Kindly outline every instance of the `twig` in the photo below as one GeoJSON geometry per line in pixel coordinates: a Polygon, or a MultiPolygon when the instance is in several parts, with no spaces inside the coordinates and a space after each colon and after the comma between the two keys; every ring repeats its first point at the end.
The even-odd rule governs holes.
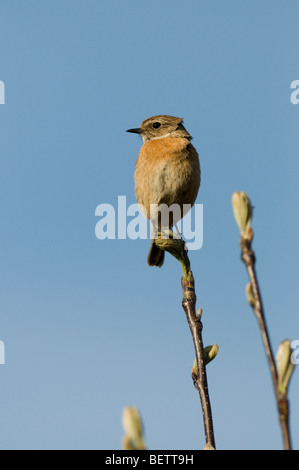
{"type": "Polygon", "coordinates": [[[212,414],[209,396],[205,360],[202,333],[203,326],[201,320],[200,315],[196,315],[196,298],[193,275],[190,266],[190,262],[184,242],[181,238],[169,238],[167,239],[159,238],[154,242],[162,249],[172,254],[175,258],[179,260],[182,266],[183,274],[182,280],[183,296],[182,305],[187,318],[188,323],[192,335],[195,351],[197,366],[197,373],[193,372],[192,375],[194,386],[198,390],[201,402],[206,442],[205,449],[215,449],[215,440],[214,436],[212,414]]]}
{"type": "Polygon", "coordinates": [[[255,268],[255,255],[251,247],[253,232],[251,228],[246,231],[248,232],[241,233],[240,245],[241,249],[241,258],[245,265],[248,273],[253,296],[253,301],[251,305],[258,321],[264,346],[265,351],[269,365],[276,399],[284,446],[285,450],[291,450],[291,444],[289,424],[289,406],[287,396],[279,391],[278,384],[278,379],[275,359],[273,354],[265,317],[263,305],[260,291],[255,268]]]}
{"type": "Polygon", "coordinates": [[[246,289],[248,301],[252,308],[258,321],[265,350],[271,374],[276,399],[284,445],[285,450],[291,450],[291,445],[289,423],[289,408],[287,394],[287,387],[293,370],[293,366],[290,361],[290,351],[289,340],[281,344],[281,353],[283,357],[280,361],[281,365],[277,368],[272,349],[265,318],[263,305],[255,268],[255,255],[252,249],[253,231],[251,224],[253,213],[253,207],[246,193],[242,191],[240,192],[234,192],[232,196],[232,204],[234,216],[241,233],[240,243],[241,253],[241,258],[247,269],[250,282],[246,289]]]}
{"type": "Polygon", "coordinates": [[[195,304],[196,302],[196,296],[194,288],[194,279],[191,271],[189,271],[187,280],[182,279],[183,296],[182,305],[185,312],[190,330],[192,335],[196,356],[198,374],[192,374],[192,376],[195,388],[198,390],[200,397],[202,409],[206,443],[206,447],[215,449],[215,441],[214,436],[212,414],[209,396],[206,369],[204,357],[204,352],[202,336],[202,332],[203,326],[200,318],[196,316],[195,304]]]}

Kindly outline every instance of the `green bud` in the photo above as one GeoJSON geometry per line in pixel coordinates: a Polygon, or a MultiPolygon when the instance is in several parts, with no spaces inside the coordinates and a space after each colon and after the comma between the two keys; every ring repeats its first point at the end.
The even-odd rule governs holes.
{"type": "Polygon", "coordinates": [[[204,356],[205,364],[207,364],[213,360],[216,356],[218,352],[219,346],[220,345],[216,344],[214,345],[205,347],[204,350],[204,356]]]}
{"type": "Polygon", "coordinates": [[[255,301],[252,289],[251,283],[249,282],[246,286],[246,294],[248,302],[253,308],[255,304],[255,301]]]}
{"type": "Polygon", "coordinates": [[[176,233],[171,230],[165,228],[163,232],[158,232],[158,238],[155,239],[155,244],[161,249],[168,252],[177,259],[181,262],[185,260],[185,255],[186,251],[185,242],[176,233]]]}
{"type": "Polygon", "coordinates": [[[144,439],[143,434],[143,427],[140,415],[136,407],[125,407],[123,411],[122,423],[125,432],[125,436],[123,439],[123,446],[125,450],[130,450],[134,449],[137,450],[141,450],[145,449],[144,439]]]}
{"type": "Polygon", "coordinates": [[[277,373],[278,383],[278,389],[281,393],[285,395],[287,394],[287,390],[290,380],[292,374],[295,366],[291,360],[291,356],[292,352],[290,344],[290,340],[286,339],[279,346],[276,358],[277,373]]]}
{"type": "Polygon", "coordinates": [[[250,201],[248,197],[245,192],[241,191],[242,192],[234,192],[232,198],[232,204],[234,216],[238,226],[240,227],[241,234],[247,234],[247,237],[252,236],[252,232],[247,230],[251,227],[250,226],[253,214],[253,209],[250,201]]]}
{"type": "Polygon", "coordinates": [[[132,443],[132,442],[129,438],[129,437],[125,435],[122,440],[122,446],[123,450],[136,450],[136,449],[132,443]]]}
{"type": "Polygon", "coordinates": [[[192,377],[196,377],[196,378],[198,377],[198,373],[197,362],[195,358],[191,371],[191,373],[192,377]]]}
{"type": "Polygon", "coordinates": [[[161,249],[168,252],[173,256],[181,263],[183,272],[183,277],[184,281],[186,281],[190,272],[190,261],[188,257],[186,246],[185,242],[183,241],[181,237],[170,230],[164,229],[164,232],[158,232],[158,238],[155,239],[155,244],[161,249]]]}
{"type": "MultiPolygon", "coordinates": [[[[205,365],[206,365],[213,360],[216,356],[218,352],[219,346],[218,344],[214,344],[216,345],[211,345],[204,348],[204,359],[205,365]]],[[[193,375],[197,376],[198,374],[197,362],[195,358],[191,371],[192,375],[193,375]]]]}

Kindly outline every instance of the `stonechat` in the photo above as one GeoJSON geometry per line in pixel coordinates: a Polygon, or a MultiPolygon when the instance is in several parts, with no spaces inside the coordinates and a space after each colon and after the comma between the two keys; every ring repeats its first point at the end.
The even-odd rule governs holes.
{"type": "MultiPolygon", "coordinates": [[[[175,204],[180,210],[172,213],[168,210],[169,221],[166,227],[171,228],[188,212],[195,202],[200,184],[201,175],[198,154],[195,148],[191,143],[192,138],[184,127],[182,118],[165,115],[157,115],[144,120],[139,128],[128,129],[127,132],[140,134],[143,140],[143,144],[136,163],[135,174],[135,192],[137,200],[143,213],[158,230],[163,230],[161,223],[161,207],[169,207],[175,204]]],[[[158,247],[153,239],[147,261],[149,265],[161,267],[164,261],[164,251],[158,247]]]]}

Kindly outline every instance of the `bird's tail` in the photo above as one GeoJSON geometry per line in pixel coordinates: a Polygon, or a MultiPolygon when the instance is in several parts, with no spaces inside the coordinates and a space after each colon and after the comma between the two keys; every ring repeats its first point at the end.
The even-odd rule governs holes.
{"type": "Polygon", "coordinates": [[[165,257],[164,251],[159,248],[155,243],[155,240],[152,240],[152,241],[149,253],[147,260],[149,266],[155,266],[160,267],[163,265],[164,261],[164,255],[165,257]]]}

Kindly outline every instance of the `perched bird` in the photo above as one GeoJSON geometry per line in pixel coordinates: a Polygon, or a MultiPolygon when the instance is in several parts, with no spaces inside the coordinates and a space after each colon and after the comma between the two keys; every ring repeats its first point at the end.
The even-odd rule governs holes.
{"type": "MultiPolygon", "coordinates": [[[[144,143],[141,149],[136,163],[135,176],[135,194],[142,211],[152,224],[160,230],[164,228],[161,224],[161,212],[157,214],[157,206],[165,204],[169,207],[175,203],[180,210],[171,215],[167,228],[171,228],[188,212],[195,202],[200,184],[201,175],[198,154],[195,148],[191,143],[192,138],[184,127],[182,118],[165,115],[157,115],[144,120],[139,128],[128,129],[127,132],[140,134],[144,143]]],[[[164,251],[158,247],[153,239],[147,261],[149,265],[161,267],[164,261],[164,251]]]]}

